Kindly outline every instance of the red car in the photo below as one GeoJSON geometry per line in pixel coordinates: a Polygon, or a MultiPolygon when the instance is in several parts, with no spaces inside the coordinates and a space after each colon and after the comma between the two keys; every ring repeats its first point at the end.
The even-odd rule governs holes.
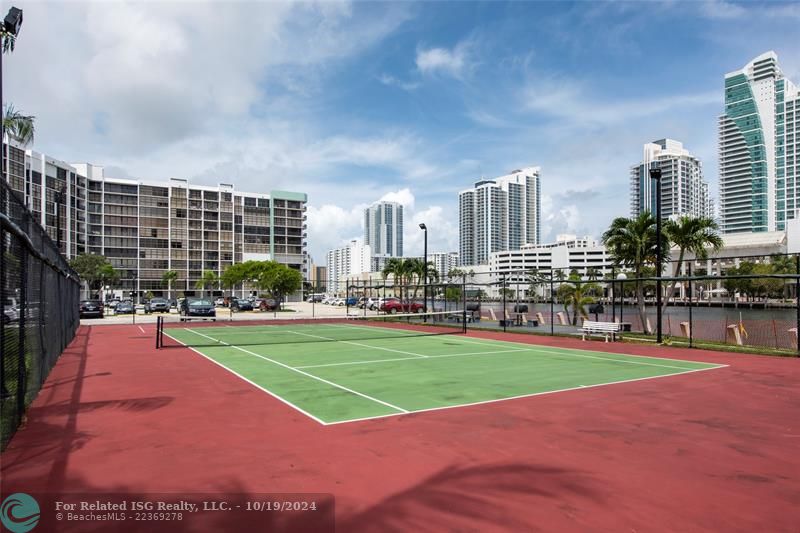
{"type": "Polygon", "coordinates": [[[425,308],[423,304],[415,302],[402,302],[398,299],[394,298],[388,298],[380,305],[380,310],[390,314],[403,313],[420,313],[424,312],[425,308]]]}

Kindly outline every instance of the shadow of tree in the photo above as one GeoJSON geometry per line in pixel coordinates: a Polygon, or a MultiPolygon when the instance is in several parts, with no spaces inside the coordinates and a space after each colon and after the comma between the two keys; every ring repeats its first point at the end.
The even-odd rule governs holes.
{"type": "Polygon", "coordinates": [[[531,530],[533,526],[519,508],[531,506],[533,497],[560,500],[568,496],[582,498],[596,502],[601,500],[600,492],[593,487],[593,482],[584,474],[566,469],[534,465],[509,463],[461,468],[449,467],[365,510],[336,521],[339,531],[392,532],[453,530],[458,523],[471,530],[480,531],[490,526],[516,530],[531,530]]]}

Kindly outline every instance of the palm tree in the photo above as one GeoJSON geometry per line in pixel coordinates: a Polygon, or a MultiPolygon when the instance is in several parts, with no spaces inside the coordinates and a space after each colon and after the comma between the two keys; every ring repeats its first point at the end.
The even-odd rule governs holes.
{"type": "Polygon", "coordinates": [[[600,288],[596,283],[586,283],[581,280],[579,275],[571,275],[566,283],[562,284],[557,291],[557,295],[562,302],[566,313],[569,314],[569,307],[572,306],[572,312],[571,325],[577,325],[577,318],[579,313],[584,318],[589,318],[584,306],[594,303],[595,299],[590,294],[600,288]]]}
{"type": "Polygon", "coordinates": [[[24,146],[29,144],[33,141],[35,128],[34,125],[35,117],[31,115],[25,115],[15,109],[12,103],[5,106],[5,113],[3,119],[3,129],[7,132],[24,146]]]}
{"type": "Polygon", "coordinates": [[[400,292],[399,297],[402,301],[403,297],[403,293],[402,289],[408,275],[409,275],[407,262],[404,259],[392,257],[387,260],[382,271],[382,275],[385,280],[388,276],[392,275],[394,279],[394,287],[395,291],[399,288],[400,292]]]}
{"type": "MultiPolygon", "coordinates": [[[[633,269],[635,277],[636,296],[641,320],[645,329],[647,323],[646,319],[643,286],[640,280],[643,268],[647,263],[654,264],[657,253],[656,221],[649,211],[644,211],[634,218],[619,217],[613,220],[611,225],[602,237],[602,242],[610,251],[616,265],[619,266],[623,265],[633,269]]],[[[666,239],[662,239],[662,250],[668,248],[666,239]]]]}
{"type": "MultiPolygon", "coordinates": [[[[723,240],[717,233],[719,227],[713,219],[706,217],[681,216],[677,221],[671,219],[666,221],[663,231],[671,243],[679,248],[679,257],[673,274],[676,278],[679,274],[687,251],[693,253],[698,260],[705,260],[708,256],[708,246],[716,252],[722,248],[723,240]]],[[[668,295],[663,302],[665,309],[678,281],[674,278],[670,285],[668,295]]]]}
{"type": "Polygon", "coordinates": [[[215,271],[209,270],[205,270],[201,278],[195,283],[195,288],[203,290],[207,289],[212,289],[219,284],[219,277],[215,271]]]}
{"type": "Polygon", "coordinates": [[[586,270],[586,276],[589,281],[594,281],[598,280],[600,276],[600,272],[598,268],[594,267],[588,267],[586,270]]]}
{"type": "Polygon", "coordinates": [[[168,298],[172,299],[171,298],[171,288],[172,284],[178,277],[178,272],[174,270],[167,270],[162,276],[162,282],[167,284],[168,288],[168,298]]]}
{"type": "Polygon", "coordinates": [[[538,268],[534,267],[527,271],[527,275],[529,282],[529,292],[534,297],[534,301],[538,301],[538,296],[537,289],[541,286],[545,284],[546,280],[545,276],[540,272],[538,268]]]}
{"type": "MultiPolygon", "coordinates": [[[[9,104],[5,107],[3,119],[3,128],[10,136],[14,137],[24,146],[29,144],[33,141],[34,133],[34,123],[35,117],[31,115],[25,115],[15,110],[12,104],[9,104]]],[[[0,39],[2,39],[2,54],[8,54],[14,51],[15,43],[15,36],[10,34],[3,29],[0,32],[0,39]]]]}

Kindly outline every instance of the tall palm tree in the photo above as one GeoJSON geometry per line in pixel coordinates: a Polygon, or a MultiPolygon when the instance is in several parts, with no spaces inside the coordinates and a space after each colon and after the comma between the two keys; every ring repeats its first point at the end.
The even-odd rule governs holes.
{"type": "Polygon", "coordinates": [[[569,307],[572,306],[572,316],[570,321],[572,325],[577,325],[577,318],[579,313],[584,318],[589,318],[584,306],[594,303],[596,299],[590,294],[599,290],[599,286],[595,283],[588,283],[581,280],[579,275],[571,275],[565,283],[561,285],[557,291],[558,298],[562,301],[566,313],[569,314],[569,307]]]}
{"type": "Polygon", "coordinates": [[[167,284],[168,290],[168,298],[171,299],[172,283],[177,280],[178,276],[178,272],[174,270],[167,270],[162,276],[162,282],[167,284]]]}
{"type": "MultiPolygon", "coordinates": [[[[654,263],[657,253],[656,221],[649,211],[644,211],[634,218],[619,217],[613,220],[611,225],[602,237],[602,242],[610,251],[616,265],[629,267],[634,271],[636,296],[641,320],[643,327],[647,327],[643,289],[641,280],[642,270],[645,265],[654,263]]],[[[662,253],[668,249],[667,240],[662,238],[662,253]]]]}
{"type": "Polygon", "coordinates": [[[219,277],[215,271],[209,270],[205,270],[201,278],[195,283],[195,288],[203,290],[208,289],[212,289],[219,284],[219,277]]]}
{"type": "Polygon", "coordinates": [[[599,279],[600,275],[600,271],[598,268],[594,267],[588,267],[586,270],[586,276],[589,281],[595,281],[599,279]]]}
{"type": "MultiPolygon", "coordinates": [[[[34,133],[34,123],[35,117],[31,115],[25,115],[15,110],[12,104],[9,104],[5,107],[3,119],[3,128],[10,136],[14,137],[24,146],[29,144],[33,141],[34,133]]],[[[0,53],[9,54],[14,51],[16,37],[2,29],[0,32],[0,38],[2,41],[2,50],[0,53]]]]}
{"type": "MultiPolygon", "coordinates": [[[[677,221],[672,219],[665,221],[664,232],[671,243],[679,248],[679,257],[673,274],[676,278],[679,274],[687,251],[693,253],[698,260],[707,260],[709,247],[716,252],[722,248],[724,242],[717,232],[719,228],[717,224],[713,219],[706,217],[681,216],[677,221]]],[[[664,298],[663,304],[664,308],[673,294],[678,280],[672,279],[667,298],[664,298]]]]}
{"type": "Polygon", "coordinates": [[[34,125],[35,117],[31,115],[25,115],[15,109],[12,103],[5,106],[5,111],[3,119],[3,125],[4,131],[14,138],[24,146],[29,144],[33,141],[35,129],[34,125]]]}
{"type": "Polygon", "coordinates": [[[403,300],[403,287],[409,274],[408,269],[408,265],[404,259],[392,257],[387,260],[382,271],[382,275],[384,280],[391,275],[394,279],[394,288],[396,292],[399,289],[399,298],[403,300]]]}

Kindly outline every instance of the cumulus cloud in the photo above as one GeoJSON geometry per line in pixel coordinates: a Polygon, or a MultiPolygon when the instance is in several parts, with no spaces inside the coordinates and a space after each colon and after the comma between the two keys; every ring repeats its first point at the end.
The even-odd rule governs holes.
{"type": "Polygon", "coordinates": [[[467,71],[471,68],[470,53],[472,45],[470,41],[462,41],[452,49],[438,47],[425,49],[421,48],[417,49],[416,61],[416,65],[419,71],[423,74],[429,75],[440,74],[446,74],[458,79],[462,78],[467,71]]]}

